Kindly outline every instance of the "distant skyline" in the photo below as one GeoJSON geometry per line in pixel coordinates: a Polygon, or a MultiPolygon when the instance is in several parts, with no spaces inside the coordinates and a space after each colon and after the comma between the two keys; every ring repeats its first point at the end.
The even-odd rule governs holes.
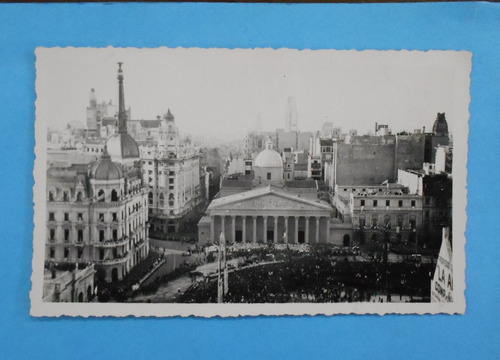
{"type": "Polygon", "coordinates": [[[166,113],[169,108],[175,117],[181,134],[197,137],[232,138],[242,137],[260,123],[261,131],[273,131],[277,128],[285,128],[288,97],[293,97],[296,103],[299,131],[320,131],[324,122],[328,121],[345,132],[354,128],[361,134],[374,130],[375,122],[388,125],[395,132],[426,128],[429,132],[438,112],[445,112],[450,131],[454,132],[454,123],[461,123],[468,118],[471,54],[466,52],[446,51],[360,51],[269,49],[201,49],[197,48],[155,49],[109,48],[99,49],[89,48],[37,48],[37,120],[43,120],[49,127],[62,128],[69,122],[76,121],[86,124],[86,108],[89,103],[90,89],[94,87],[98,102],[111,100],[114,104],[118,104],[117,61],[123,62],[126,108],[131,107],[133,119],[153,119],[166,113]]]}

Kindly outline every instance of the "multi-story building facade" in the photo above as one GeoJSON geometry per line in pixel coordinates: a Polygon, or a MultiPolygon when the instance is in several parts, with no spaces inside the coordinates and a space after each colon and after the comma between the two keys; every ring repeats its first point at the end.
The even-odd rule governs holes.
{"type": "Polygon", "coordinates": [[[143,168],[143,179],[148,188],[148,204],[151,224],[150,229],[152,235],[163,237],[169,233],[178,232],[181,219],[203,199],[200,183],[200,176],[203,177],[200,171],[200,152],[194,147],[189,144],[182,144],[174,117],[169,109],[162,119],[158,134],[157,144],[141,146],[141,156],[143,168]]]}
{"type": "Polygon", "coordinates": [[[422,228],[423,220],[422,216],[423,204],[423,197],[417,194],[410,194],[406,188],[398,184],[389,184],[377,186],[336,186],[335,195],[332,200],[335,208],[335,216],[343,223],[352,223],[353,234],[357,241],[379,238],[382,229],[390,232],[395,241],[413,242],[417,241],[418,231],[422,228]]]}
{"type": "Polygon", "coordinates": [[[95,264],[98,278],[107,282],[119,281],[125,277],[129,271],[148,255],[149,251],[147,227],[148,216],[147,205],[147,190],[143,185],[138,146],[126,130],[126,114],[124,106],[123,75],[120,64],[118,73],[120,100],[119,102],[118,131],[108,139],[99,160],[87,164],[80,164],[63,167],[52,167],[47,170],[47,191],[46,204],[47,210],[46,262],[54,264],[73,264],[90,263],[95,264]]]}

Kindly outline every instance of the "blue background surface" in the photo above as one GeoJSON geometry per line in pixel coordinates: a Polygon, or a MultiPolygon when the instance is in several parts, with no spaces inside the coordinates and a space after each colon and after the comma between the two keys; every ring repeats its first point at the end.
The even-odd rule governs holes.
{"type": "Polygon", "coordinates": [[[165,358],[312,358],[494,359],[499,357],[499,240],[495,229],[499,210],[498,171],[500,103],[500,5],[480,3],[436,3],[432,4],[310,5],[246,4],[8,4],[0,5],[0,114],[1,168],[0,185],[2,190],[0,268],[0,358],[79,359],[160,357],[165,358]],[[104,47],[108,45],[123,47],[269,47],[356,49],[445,49],[473,51],[470,117],[468,208],[466,291],[467,309],[465,316],[354,316],[215,319],[175,318],[42,319],[29,317],[29,298],[32,254],[33,210],[32,195],[34,154],[35,50],[37,46],[83,46],[104,47]]]}

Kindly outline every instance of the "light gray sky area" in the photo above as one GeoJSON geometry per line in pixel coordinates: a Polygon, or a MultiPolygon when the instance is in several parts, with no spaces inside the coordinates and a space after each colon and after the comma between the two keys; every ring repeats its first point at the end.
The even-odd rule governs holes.
{"type": "Polygon", "coordinates": [[[61,128],[71,121],[86,122],[86,112],[91,88],[95,88],[97,101],[118,101],[117,61],[123,62],[126,107],[132,107],[132,119],[153,119],[171,109],[182,134],[211,137],[243,137],[246,132],[253,129],[259,117],[264,131],[271,131],[285,126],[287,97],[294,96],[297,107],[298,128],[302,131],[318,131],[325,121],[331,121],[344,130],[357,129],[360,134],[374,129],[374,123],[388,124],[393,131],[412,130],[424,126],[430,131],[437,112],[445,112],[452,133],[454,122],[464,124],[468,117],[471,53],[451,51],[360,51],[269,49],[172,49],[164,48],[152,49],[112,48],[99,49],[87,48],[38,48],[36,54],[37,121],[43,121],[50,127],[61,128]]]}

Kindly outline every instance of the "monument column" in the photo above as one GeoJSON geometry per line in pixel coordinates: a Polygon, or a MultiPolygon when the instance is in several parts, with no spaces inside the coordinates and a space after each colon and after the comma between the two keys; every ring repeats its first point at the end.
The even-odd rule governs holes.
{"type": "Polygon", "coordinates": [[[276,243],[278,242],[278,216],[274,216],[274,237],[273,242],[276,243]]]}
{"type": "Polygon", "coordinates": [[[257,241],[257,217],[255,216],[253,216],[253,243],[256,243],[257,241]]]}
{"type": "Polygon", "coordinates": [[[246,243],[246,216],[242,216],[242,243],[246,243]]]}
{"type": "Polygon", "coordinates": [[[294,219],[295,219],[294,230],[294,243],[297,244],[299,243],[298,239],[299,221],[300,218],[297,216],[295,216],[294,219]]]}
{"type": "Polygon", "coordinates": [[[305,227],[305,243],[308,244],[309,242],[309,216],[306,216],[305,219],[306,222],[305,227]]]}
{"type": "Polygon", "coordinates": [[[319,239],[320,223],[320,218],[318,217],[316,217],[316,228],[315,239],[316,243],[319,243],[319,239]]]}

